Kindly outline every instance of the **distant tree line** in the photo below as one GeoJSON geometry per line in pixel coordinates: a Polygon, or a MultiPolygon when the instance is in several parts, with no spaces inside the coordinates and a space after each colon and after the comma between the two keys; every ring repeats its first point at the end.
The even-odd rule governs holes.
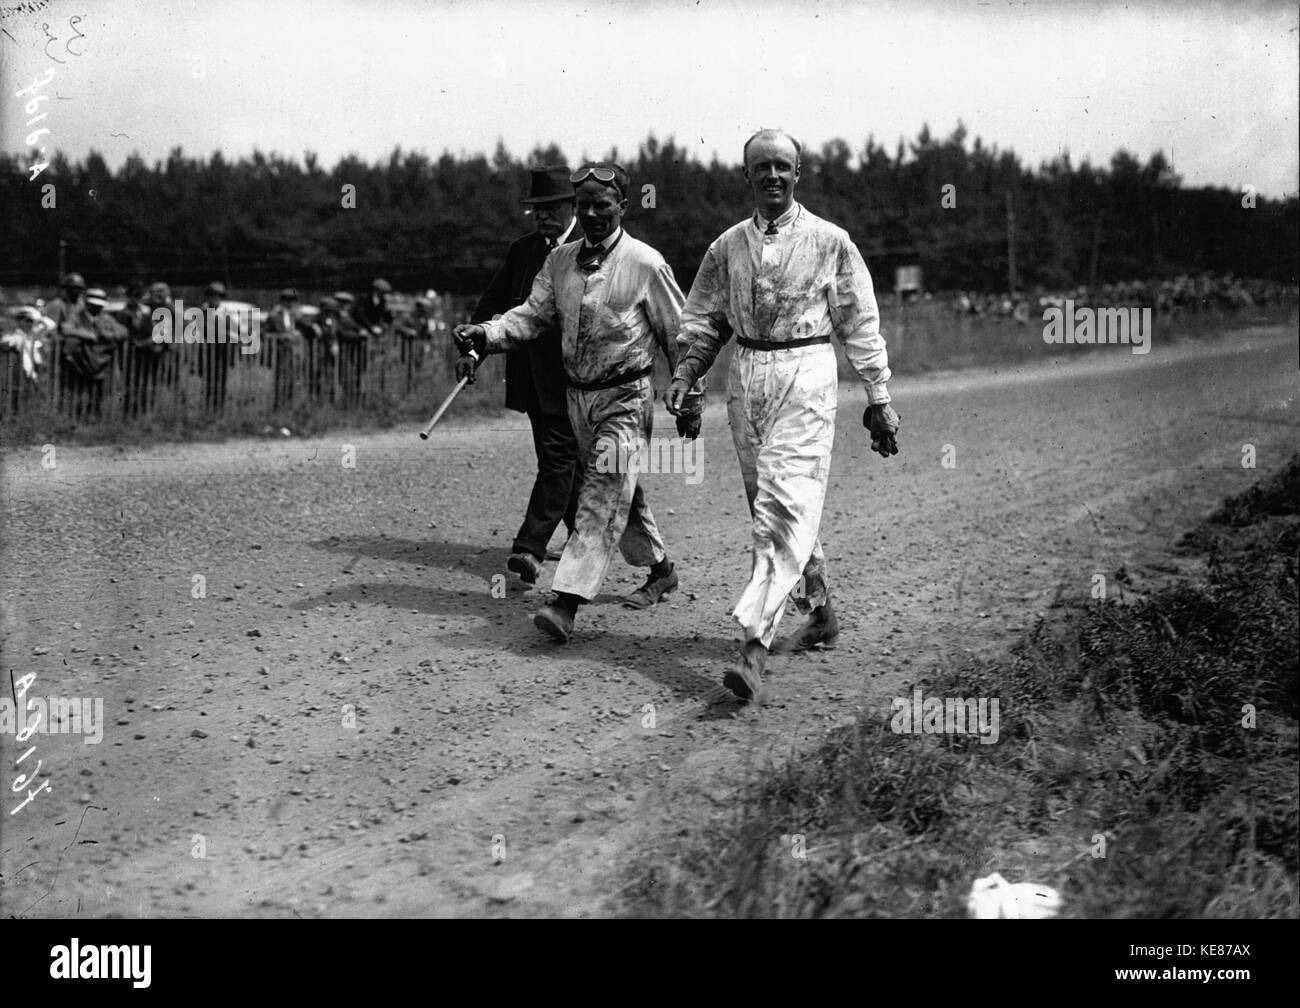
{"type": "MultiPolygon", "coordinates": [[[[513,237],[531,228],[517,200],[527,186],[527,165],[567,160],[554,144],[518,160],[499,145],[493,156],[428,156],[399,149],[372,165],[352,155],[325,169],[313,153],[299,160],[258,152],[238,159],[186,157],[180,148],[151,166],[135,155],[114,171],[93,151],[83,162],[56,155],[37,179],[28,180],[28,159],[0,155],[0,213],[7,224],[0,269],[2,283],[53,285],[58,276],[60,239],[66,242],[67,266],[100,285],[158,278],[178,285],[223,280],[237,296],[238,287],[364,288],[378,275],[404,290],[432,288],[469,295],[482,290],[513,237]]],[[[1159,151],[1145,162],[1122,149],[1103,168],[1062,155],[1034,170],[1014,153],[969,140],[961,122],[949,137],[937,140],[927,127],[892,153],[870,137],[856,155],[842,139],[805,151],[797,197],[813,211],[849,230],[884,291],[891,287],[894,266],[920,264],[929,289],[1007,290],[1010,244],[1014,244],[1016,286],[1058,289],[1074,285],[1210,271],[1295,283],[1300,272],[1300,214],[1297,199],[1269,200],[1232,188],[1186,188],[1159,151]]],[[[702,162],[681,145],[650,136],[633,157],[619,158],[633,179],[627,226],[663,253],[686,288],[707,246],[723,229],[748,214],[749,202],[737,162],[702,162]]]]}

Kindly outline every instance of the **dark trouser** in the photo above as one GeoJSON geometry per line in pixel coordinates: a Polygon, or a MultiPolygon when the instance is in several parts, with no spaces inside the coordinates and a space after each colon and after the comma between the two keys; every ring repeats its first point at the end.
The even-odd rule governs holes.
{"type": "Polygon", "coordinates": [[[514,540],[514,552],[528,552],[539,560],[545,560],[547,546],[560,521],[572,532],[574,525],[578,494],[581,481],[577,441],[567,414],[554,415],[531,410],[528,414],[532,430],[538,469],[524,520],[514,540]]]}

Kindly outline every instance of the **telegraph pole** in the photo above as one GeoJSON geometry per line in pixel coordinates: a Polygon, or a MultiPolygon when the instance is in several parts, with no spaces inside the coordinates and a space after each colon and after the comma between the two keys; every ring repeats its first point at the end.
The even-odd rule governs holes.
{"type": "Polygon", "coordinates": [[[1089,273],[1089,289],[1094,288],[1096,284],[1100,244],[1102,222],[1100,212],[1095,219],[1093,241],[1089,273]]]}
{"type": "Polygon", "coordinates": [[[1006,205],[1008,260],[1008,293],[1015,294],[1017,289],[1015,244],[1014,232],[1015,222],[1014,206],[1012,192],[1008,190],[1005,194],[1006,205]]]}

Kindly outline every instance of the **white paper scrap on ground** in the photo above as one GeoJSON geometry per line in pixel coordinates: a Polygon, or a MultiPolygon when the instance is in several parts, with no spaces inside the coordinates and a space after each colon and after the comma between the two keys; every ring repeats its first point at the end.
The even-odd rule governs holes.
{"type": "Polygon", "coordinates": [[[1042,919],[1056,916],[1063,903],[1057,891],[1050,887],[1028,883],[1009,884],[998,872],[986,877],[977,879],[973,882],[967,906],[970,914],[974,919],[1042,919]]]}

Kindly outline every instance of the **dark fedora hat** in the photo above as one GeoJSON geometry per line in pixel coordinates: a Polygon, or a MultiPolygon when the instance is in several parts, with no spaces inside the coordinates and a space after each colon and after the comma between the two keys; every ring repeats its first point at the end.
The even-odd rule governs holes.
{"type": "Polygon", "coordinates": [[[569,179],[570,169],[563,165],[530,167],[530,187],[528,196],[519,201],[525,204],[536,204],[575,199],[575,191],[569,179]]]}

